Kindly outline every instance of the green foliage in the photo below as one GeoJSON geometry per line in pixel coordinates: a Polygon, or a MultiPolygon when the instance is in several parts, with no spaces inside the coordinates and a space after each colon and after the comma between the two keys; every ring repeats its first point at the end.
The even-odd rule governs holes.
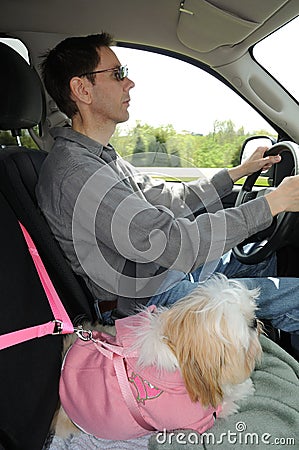
{"type": "Polygon", "coordinates": [[[183,167],[209,167],[213,168],[224,167],[232,167],[239,164],[239,157],[241,148],[245,139],[252,135],[264,135],[270,134],[264,130],[259,130],[252,133],[245,133],[243,127],[237,129],[231,120],[221,121],[215,120],[212,132],[204,136],[187,133],[177,133],[171,125],[155,128],[147,124],[141,124],[139,121],[134,128],[128,131],[126,135],[122,135],[118,132],[115,133],[111,142],[122,156],[138,166],[160,166],[183,167]]]}
{"type": "Polygon", "coordinates": [[[135,154],[142,153],[146,151],[146,148],[143,140],[141,136],[138,136],[136,142],[133,153],[135,154]]]}
{"type": "MultiPolygon", "coordinates": [[[[237,129],[231,120],[221,121],[215,120],[212,132],[204,136],[191,134],[186,132],[182,133],[177,133],[172,125],[155,128],[147,124],[142,124],[138,121],[135,127],[123,134],[117,129],[112,138],[111,142],[121,156],[128,160],[137,166],[156,166],[213,168],[224,167],[232,167],[238,164],[241,147],[245,139],[251,135],[266,135],[269,133],[264,130],[259,130],[249,134],[244,132],[244,127],[237,129]]],[[[10,132],[2,131],[0,134],[0,145],[15,145],[16,143],[10,132]]],[[[26,130],[22,131],[21,141],[23,145],[29,147],[38,148],[26,130]]]]}
{"type": "MultiPolygon", "coordinates": [[[[11,132],[7,131],[0,131],[0,146],[18,145],[17,144],[16,138],[12,136],[11,132]]],[[[22,130],[21,132],[21,136],[20,137],[22,145],[27,147],[34,148],[38,148],[34,141],[32,139],[28,132],[26,130],[22,130]]]]}

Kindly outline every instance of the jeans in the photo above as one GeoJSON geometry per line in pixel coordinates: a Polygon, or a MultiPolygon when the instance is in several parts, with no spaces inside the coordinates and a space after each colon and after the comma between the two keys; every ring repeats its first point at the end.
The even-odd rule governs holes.
{"type": "MultiPolygon", "coordinates": [[[[229,278],[237,278],[246,285],[250,289],[258,287],[260,290],[260,295],[257,301],[258,305],[257,316],[262,319],[269,319],[274,327],[287,332],[299,334],[299,279],[295,278],[276,278],[276,257],[272,256],[256,265],[245,265],[239,262],[230,251],[221,258],[218,264],[211,264],[211,269],[210,274],[215,273],[220,273],[224,274],[229,278]]],[[[162,290],[149,300],[148,305],[167,306],[186,296],[197,287],[199,283],[203,282],[201,278],[203,267],[201,267],[191,274],[186,274],[176,271],[170,271],[162,290]]],[[[208,265],[204,266],[206,279],[209,272],[208,265]]]]}

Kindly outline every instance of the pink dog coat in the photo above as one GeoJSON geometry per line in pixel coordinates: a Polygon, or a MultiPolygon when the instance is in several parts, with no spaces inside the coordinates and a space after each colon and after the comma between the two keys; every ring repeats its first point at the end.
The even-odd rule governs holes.
{"type": "Polygon", "coordinates": [[[153,366],[141,369],[137,364],[138,358],[138,352],[130,350],[135,341],[130,331],[136,324],[136,316],[131,316],[116,321],[116,338],[104,333],[93,332],[93,336],[98,342],[77,340],[69,350],[63,364],[60,383],[60,396],[62,405],[71,420],[84,431],[99,438],[110,439],[130,439],[139,437],[155,430],[172,430],[180,428],[188,428],[202,433],[214,425],[214,414],[220,412],[221,406],[216,411],[213,407],[203,408],[199,402],[195,403],[191,402],[179,371],[171,372],[159,371],[153,366]]]}

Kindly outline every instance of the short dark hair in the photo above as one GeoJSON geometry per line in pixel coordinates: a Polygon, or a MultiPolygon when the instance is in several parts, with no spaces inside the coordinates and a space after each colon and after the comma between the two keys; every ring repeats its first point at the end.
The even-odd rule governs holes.
{"type": "MultiPolygon", "coordinates": [[[[98,50],[102,47],[110,47],[113,43],[113,39],[110,34],[103,32],[104,33],[78,37],[69,37],[62,41],[55,47],[42,56],[44,59],[41,65],[42,76],[46,89],[61,111],[65,113],[71,119],[78,111],[76,104],[71,98],[70,81],[74,76],[78,76],[83,73],[92,72],[97,66],[100,61],[100,56],[98,50]]],[[[88,78],[93,84],[95,76],[89,74],[88,78]]]]}

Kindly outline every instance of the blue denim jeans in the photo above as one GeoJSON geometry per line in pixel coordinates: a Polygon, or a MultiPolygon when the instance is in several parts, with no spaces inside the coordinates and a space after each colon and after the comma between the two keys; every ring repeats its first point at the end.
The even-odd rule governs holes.
{"type": "Polygon", "coordinates": [[[208,263],[203,267],[201,267],[191,274],[186,274],[176,271],[170,271],[162,289],[154,296],[149,300],[148,305],[166,306],[171,304],[184,297],[197,287],[198,283],[203,282],[207,277],[213,273],[220,273],[224,274],[229,278],[237,278],[248,286],[250,289],[258,287],[260,290],[260,295],[258,301],[258,306],[257,317],[264,319],[269,319],[274,327],[292,333],[299,334],[299,279],[295,278],[276,278],[276,257],[273,256],[256,265],[245,265],[239,262],[230,251],[222,257],[218,263],[210,263],[210,271],[208,263]],[[203,269],[206,272],[204,278],[202,277],[203,269]]]}

